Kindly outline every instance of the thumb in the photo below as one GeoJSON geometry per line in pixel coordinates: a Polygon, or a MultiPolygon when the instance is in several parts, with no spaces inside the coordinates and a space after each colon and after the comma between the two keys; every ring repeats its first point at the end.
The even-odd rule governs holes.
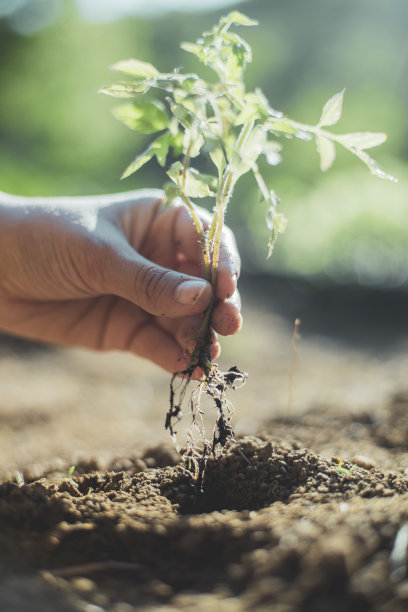
{"type": "Polygon", "coordinates": [[[103,293],[115,294],[128,300],[152,315],[169,317],[174,318],[187,316],[203,312],[210,302],[212,295],[212,291],[210,283],[201,278],[181,273],[158,265],[143,257],[136,252],[128,253],[124,256],[116,251],[111,258],[108,266],[104,266],[103,275],[103,293]]]}

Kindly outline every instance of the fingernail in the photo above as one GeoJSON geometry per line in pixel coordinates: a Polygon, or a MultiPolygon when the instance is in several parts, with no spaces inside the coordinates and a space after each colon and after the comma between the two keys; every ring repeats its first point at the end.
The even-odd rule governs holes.
{"type": "Polygon", "coordinates": [[[207,284],[205,281],[198,280],[196,281],[185,281],[180,284],[177,288],[175,294],[175,300],[179,303],[183,305],[191,305],[198,301],[202,294],[206,288],[207,284]]]}

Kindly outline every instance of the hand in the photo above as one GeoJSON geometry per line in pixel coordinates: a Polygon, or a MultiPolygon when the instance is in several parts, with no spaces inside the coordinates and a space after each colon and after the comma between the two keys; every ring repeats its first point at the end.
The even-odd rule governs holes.
{"type": "MultiPolygon", "coordinates": [[[[186,207],[181,204],[166,209],[162,207],[161,192],[152,189],[107,196],[76,198],[25,199],[0,194],[0,328],[8,332],[43,341],[102,350],[128,350],[150,360],[171,372],[182,370],[186,367],[186,351],[191,352],[200,324],[200,315],[211,301],[212,293],[210,284],[201,278],[201,250],[196,230],[186,207]]],[[[236,285],[239,272],[239,258],[232,233],[226,228],[223,234],[212,324],[215,331],[223,335],[233,334],[239,330],[242,322],[236,285]]],[[[197,207],[198,215],[206,227],[209,221],[209,213],[197,207]]],[[[214,359],[218,356],[220,349],[214,333],[212,349],[214,359]]]]}

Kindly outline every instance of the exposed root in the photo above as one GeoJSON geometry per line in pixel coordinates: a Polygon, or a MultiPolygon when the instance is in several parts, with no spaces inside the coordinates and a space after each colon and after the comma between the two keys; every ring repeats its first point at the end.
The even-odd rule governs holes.
{"type": "Polygon", "coordinates": [[[188,434],[186,446],[181,452],[186,468],[193,473],[199,495],[202,490],[202,485],[207,461],[211,454],[215,455],[218,450],[222,450],[229,440],[234,440],[234,432],[231,426],[231,417],[233,409],[231,402],[226,398],[226,394],[229,389],[235,389],[243,385],[248,376],[236,366],[232,366],[227,372],[220,371],[216,363],[200,360],[198,365],[203,371],[203,377],[197,381],[192,379],[193,372],[197,369],[197,360],[190,360],[190,365],[183,371],[174,373],[170,385],[170,406],[166,416],[165,428],[169,430],[175,442],[177,433],[175,428],[183,416],[182,407],[187,403],[192,419],[192,426],[188,434]],[[212,440],[207,439],[203,419],[204,413],[201,407],[201,400],[204,393],[213,400],[216,408],[216,421],[213,429],[212,440]],[[195,386],[187,398],[188,387],[195,384],[195,386]],[[198,434],[198,440],[193,434],[193,428],[198,434]]]}

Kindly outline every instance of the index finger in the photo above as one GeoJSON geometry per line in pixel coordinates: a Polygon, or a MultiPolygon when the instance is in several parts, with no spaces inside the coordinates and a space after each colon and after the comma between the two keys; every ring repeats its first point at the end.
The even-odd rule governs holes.
{"type": "MultiPolygon", "coordinates": [[[[230,228],[224,225],[221,235],[216,290],[216,297],[220,300],[225,300],[232,296],[236,288],[237,282],[240,272],[241,263],[234,235],[230,228]]],[[[183,203],[179,203],[177,208],[178,216],[177,223],[175,227],[175,236],[178,246],[190,262],[201,263],[203,258],[199,235],[189,211],[183,203]]],[[[212,216],[208,211],[198,206],[194,206],[194,210],[206,233],[212,222],[212,216]]]]}

